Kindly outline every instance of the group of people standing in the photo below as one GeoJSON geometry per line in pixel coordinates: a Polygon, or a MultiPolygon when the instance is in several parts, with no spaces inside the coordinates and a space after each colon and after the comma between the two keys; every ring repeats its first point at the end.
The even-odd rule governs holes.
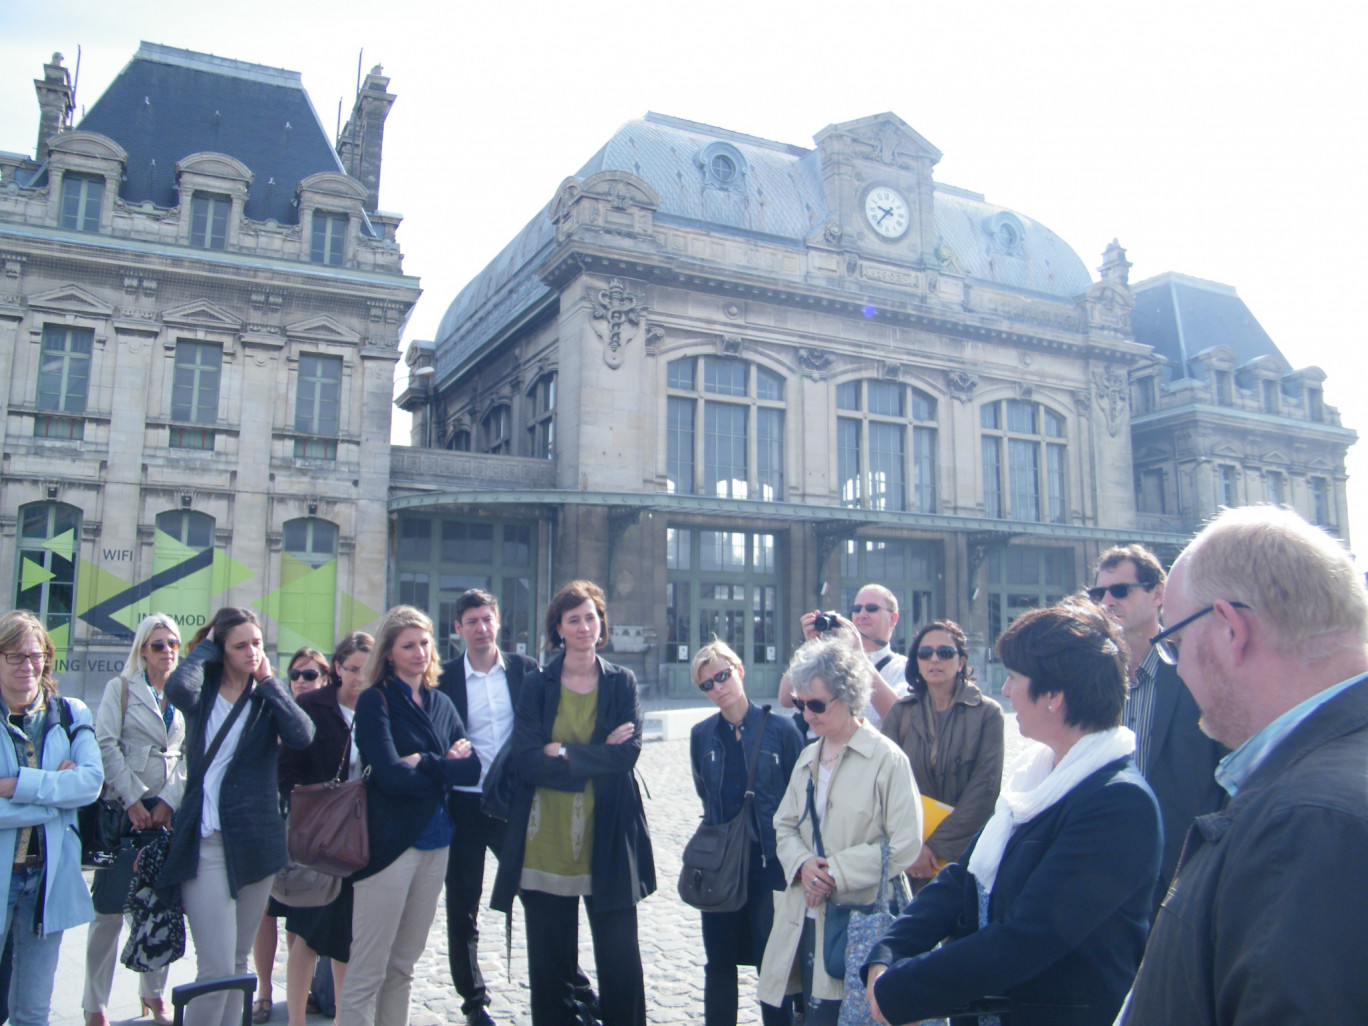
{"type": "MultiPolygon", "coordinates": [[[[738,1018],[738,966],[755,965],[764,1026],[906,1023],[949,1017],[956,1026],[1233,1023],[1357,1021],[1368,1001],[1362,978],[1342,961],[1368,923],[1360,892],[1335,868],[1368,852],[1368,714],[1368,591],[1338,544],[1286,511],[1263,508],[1223,513],[1179,558],[1170,581],[1153,555],[1135,545],[1103,552],[1088,592],[1016,618],[994,644],[1020,733],[1034,743],[1003,779],[1003,710],[974,684],[964,631],[945,619],[919,626],[906,658],[885,651],[898,609],[885,588],[862,588],[851,619],[808,616],[780,694],[802,723],[747,698],[743,659],[716,638],[693,656],[691,677],[718,712],[693,728],[689,753],[705,824],[723,824],[752,809],[744,907],[702,914],[706,1025],[732,1026],[738,1018]],[[893,924],[842,961],[832,943],[848,922],[906,879],[912,888],[893,924]]],[[[483,590],[461,596],[454,623],[466,653],[442,668],[427,615],[402,605],[387,613],[376,634],[345,637],[329,662],[306,650],[291,659],[288,677],[324,686],[296,692],[273,676],[254,613],[219,609],[182,661],[176,623],[157,614],[140,623],[123,674],[107,685],[97,716],[56,692],[53,640],[29,612],[0,616],[0,684],[10,745],[0,745],[0,864],[8,875],[5,934],[14,944],[8,1015],[19,1026],[46,1024],[62,930],[90,920],[84,1002],[89,1026],[105,1026],[120,914],[95,911],[81,876],[75,810],[103,793],[124,808],[130,834],[167,841],[158,886],[179,889],[204,980],[244,972],[286,850],[282,804],[293,785],[368,775],[370,860],[323,909],[270,908],[287,923],[289,1026],[300,1026],[315,955],[333,959],[340,1026],[407,1023],[411,981],[445,885],[451,967],[468,1024],[490,1026],[476,930],[487,850],[499,856],[491,907],[524,910],[534,1026],[642,1026],[647,1011],[635,905],[656,888],[653,854],[636,775],[643,719],[634,675],[599,655],[609,636],[605,594],[591,581],[572,581],[549,602],[544,628],[554,653],[545,665],[498,650],[498,602],[483,590]],[[592,934],[597,993],[577,963],[581,898],[592,934]]],[[[231,1026],[242,1014],[237,991],[192,1000],[184,1019],[193,1026],[231,1026]]],[[[142,1011],[165,1022],[164,972],[141,979],[142,1011]]]]}

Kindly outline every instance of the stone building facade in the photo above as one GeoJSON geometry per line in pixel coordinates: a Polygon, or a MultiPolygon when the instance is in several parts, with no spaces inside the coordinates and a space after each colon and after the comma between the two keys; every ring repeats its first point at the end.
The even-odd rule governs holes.
{"type": "Polygon", "coordinates": [[[329,651],[337,633],[371,622],[384,606],[392,379],[402,330],[419,293],[418,281],[403,274],[396,215],[377,209],[383,118],[394,99],[378,67],[366,78],[337,151],[320,123],[296,73],[146,43],[74,128],[69,74],[56,54],[37,83],[41,126],[34,156],[0,154],[0,518],[0,574],[15,605],[39,611],[60,646],[64,692],[90,696],[121,666],[131,628],[151,609],[176,616],[187,638],[219,604],[251,605],[265,615],[268,647],[286,653],[305,643],[329,651]]]}
{"type": "Polygon", "coordinates": [[[807,149],[652,113],[623,127],[451,304],[435,341],[409,347],[409,385],[398,401],[415,415],[412,453],[397,453],[390,491],[397,532],[391,583],[399,598],[439,610],[474,579],[506,596],[505,643],[536,647],[538,610],[558,584],[581,575],[607,584],[614,656],[666,694],[689,695],[688,656],[716,632],[745,656],[752,689],[772,695],[806,609],[847,609],[859,584],[881,580],[897,593],[904,613],[895,644],[928,618],[948,616],[966,626],[981,664],[991,640],[1018,610],[1072,592],[1100,548],[1122,538],[1174,546],[1178,530],[1140,526],[1133,497],[1130,374],[1153,361],[1133,335],[1125,253],[1113,243],[1095,281],[1070,247],[1042,224],[932,177],[940,152],[892,113],[824,128],[807,149]],[[471,538],[496,558],[486,566],[460,563],[471,538]]]}

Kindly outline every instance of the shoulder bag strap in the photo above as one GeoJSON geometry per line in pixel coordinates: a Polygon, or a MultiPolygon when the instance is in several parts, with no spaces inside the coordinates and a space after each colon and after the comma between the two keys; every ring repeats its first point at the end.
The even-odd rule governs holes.
{"type": "Polygon", "coordinates": [[[886,655],[875,664],[875,669],[881,673],[884,667],[890,663],[893,657],[892,652],[886,655]]]}
{"type": "Polygon", "coordinates": [[[247,705],[253,690],[253,686],[251,681],[234,704],[228,716],[215,735],[205,753],[195,785],[202,785],[203,778],[219,751],[228,733],[236,720],[247,705]]]}
{"type": "Polygon", "coordinates": [[[355,718],[355,713],[349,726],[348,733],[341,760],[332,782],[339,783],[343,781],[343,773],[347,766],[353,741],[355,718]]]}
{"type": "Polygon", "coordinates": [[[812,820],[814,846],[819,857],[825,858],[818,817],[815,810],[814,785],[810,772],[807,784],[805,815],[810,816],[812,820]]]}
{"type": "Polygon", "coordinates": [[[747,830],[753,840],[758,842],[761,836],[760,827],[754,801],[755,794],[754,788],[764,731],[771,709],[765,705],[757,730],[750,755],[746,787],[743,797],[741,813],[750,812],[747,823],[747,830]]]}

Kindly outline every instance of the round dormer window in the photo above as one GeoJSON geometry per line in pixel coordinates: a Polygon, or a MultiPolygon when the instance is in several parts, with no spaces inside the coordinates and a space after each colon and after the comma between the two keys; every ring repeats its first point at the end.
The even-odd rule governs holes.
{"type": "Polygon", "coordinates": [[[704,185],[726,191],[743,192],[745,188],[744,181],[748,168],[745,158],[737,147],[727,142],[717,141],[707,145],[696,156],[697,165],[702,169],[704,185]]]}
{"type": "Polygon", "coordinates": [[[720,183],[727,184],[735,179],[737,171],[735,161],[728,155],[724,153],[717,153],[712,158],[710,164],[710,171],[713,178],[720,183]]]}

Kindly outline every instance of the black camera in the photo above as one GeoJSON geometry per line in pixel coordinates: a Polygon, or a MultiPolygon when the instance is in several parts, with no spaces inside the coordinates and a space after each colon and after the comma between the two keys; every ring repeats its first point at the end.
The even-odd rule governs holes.
{"type": "Polygon", "coordinates": [[[838,613],[834,611],[818,612],[813,621],[813,628],[816,633],[823,634],[837,629],[841,625],[842,620],[838,613]]]}

